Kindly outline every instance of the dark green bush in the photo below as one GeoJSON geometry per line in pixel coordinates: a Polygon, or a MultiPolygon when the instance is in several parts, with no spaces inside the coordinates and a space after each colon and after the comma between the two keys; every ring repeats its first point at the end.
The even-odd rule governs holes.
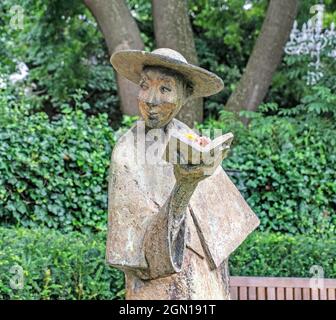
{"type": "Polygon", "coordinates": [[[275,233],[265,233],[255,232],[230,256],[230,271],[231,275],[246,276],[268,276],[291,277],[311,277],[315,275],[311,267],[316,266],[323,267],[324,278],[336,278],[336,238],[324,239],[317,239],[302,235],[293,236],[275,233]]]}
{"type": "Polygon", "coordinates": [[[107,175],[112,147],[115,141],[114,134],[109,125],[105,114],[91,117],[87,117],[82,111],[75,111],[66,105],[62,106],[63,113],[55,120],[49,120],[48,116],[44,113],[29,114],[29,105],[25,103],[11,102],[8,97],[0,95],[0,222],[4,224],[17,224],[25,226],[43,225],[52,228],[66,230],[100,230],[106,228],[107,213],[107,175]]]}
{"type": "Polygon", "coordinates": [[[220,121],[209,120],[200,128],[221,128],[225,131],[233,131],[237,137],[230,156],[223,163],[225,168],[239,170],[239,179],[232,177],[240,187],[248,202],[260,218],[262,231],[266,230],[277,231],[293,234],[309,234],[321,237],[335,234],[336,218],[336,125],[333,118],[323,118],[316,115],[291,117],[265,116],[255,112],[247,130],[241,124],[234,122],[229,113],[223,113],[220,121]]]}
{"type": "MultiPolygon", "coordinates": [[[[106,236],[105,232],[89,236],[74,232],[64,235],[57,231],[46,229],[5,228],[0,226],[0,299],[108,299],[123,298],[124,292],[124,278],[122,273],[115,269],[105,266],[105,250],[106,236]],[[12,289],[10,284],[11,279],[17,284],[17,274],[14,266],[21,266],[24,273],[24,284],[22,289],[12,289]]],[[[324,276],[330,278],[336,278],[336,239],[322,240],[317,240],[304,236],[292,236],[261,233],[254,232],[230,258],[230,271],[232,275],[259,276],[288,276],[311,277],[309,270],[314,265],[320,265],[324,270],[324,276]]]]}
{"type": "Polygon", "coordinates": [[[105,233],[92,236],[87,236],[74,232],[64,236],[59,232],[47,229],[27,229],[21,228],[17,229],[0,227],[0,300],[5,299],[112,299],[122,297],[124,282],[122,273],[105,265],[105,233]],[[18,273],[14,272],[17,265],[21,266],[24,272],[24,284],[22,289],[12,289],[10,285],[11,278],[17,284],[18,273]]]}

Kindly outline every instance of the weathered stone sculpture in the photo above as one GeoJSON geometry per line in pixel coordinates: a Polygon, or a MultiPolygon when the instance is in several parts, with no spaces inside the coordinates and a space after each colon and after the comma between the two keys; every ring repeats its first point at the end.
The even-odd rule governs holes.
{"type": "MultiPolygon", "coordinates": [[[[143,118],[119,139],[112,153],[109,186],[109,217],[107,247],[106,255],[108,264],[123,270],[126,277],[126,299],[229,299],[229,290],[228,257],[256,227],[259,221],[225,173],[217,161],[211,166],[203,163],[195,164],[174,164],[161,159],[172,133],[176,131],[187,134],[193,132],[189,127],[174,118],[187,99],[212,95],[220,91],[223,86],[222,80],[207,70],[188,64],[184,57],[174,50],[161,48],[150,53],[136,50],[119,51],[112,56],[111,63],[119,74],[140,85],[140,89],[138,98],[140,111],[143,118]]],[[[199,137],[200,144],[206,144],[207,140],[199,137]]]]}

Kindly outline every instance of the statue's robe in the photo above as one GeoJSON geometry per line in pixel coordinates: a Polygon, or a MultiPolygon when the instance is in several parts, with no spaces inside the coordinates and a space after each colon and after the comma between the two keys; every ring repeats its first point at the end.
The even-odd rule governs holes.
{"type": "MultiPolygon", "coordinates": [[[[180,230],[177,245],[173,247],[169,240],[171,231],[167,216],[162,209],[165,206],[175,184],[173,165],[163,160],[156,164],[144,162],[144,139],[140,137],[143,132],[143,121],[139,121],[119,139],[112,153],[109,184],[109,214],[106,259],[108,264],[124,271],[126,278],[126,299],[229,299],[228,257],[258,225],[259,221],[222,168],[218,168],[213,175],[205,179],[198,184],[189,202],[184,223],[180,230]]],[[[174,119],[165,129],[160,129],[164,138],[155,142],[159,145],[158,158],[160,158],[168,142],[170,134],[175,130],[189,133],[193,131],[180,121],[174,119]]]]}

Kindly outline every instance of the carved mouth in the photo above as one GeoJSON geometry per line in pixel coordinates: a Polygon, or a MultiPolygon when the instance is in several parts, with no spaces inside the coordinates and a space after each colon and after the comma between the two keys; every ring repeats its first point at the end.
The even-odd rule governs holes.
{"type": "Polygon", "coordinates": [[[156,120],[158,117],[158,113],[150,113],[148,116],[149,119],[152,120],[156,120]]]}

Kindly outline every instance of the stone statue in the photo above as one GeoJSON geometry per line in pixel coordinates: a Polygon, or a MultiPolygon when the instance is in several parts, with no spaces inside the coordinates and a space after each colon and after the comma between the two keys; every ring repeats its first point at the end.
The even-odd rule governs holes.
{"type": "Polygon", "coordinates": [[[214,74],[202,68],[189,64],[181,54],[171,49],[161,48],[150,52],[131,50],[118,51],[111,56],[111,63],[120,75],[139,85],[138,104],[142,118],[119,139],[112,153],[109,182],[108,234],[106,255],[107,263],[125,272],[126,281],[126,299],[230,299],[229,288],[228,257],[258,225],[259,221],[221,167],[219,160],[211,167],[203,163],[195,164],[173,164],[161,159],[172,132],[193,133],[201,145],[207,144],[210,140],[199,136],[186,125],[174,118],[187,99],[209,96],[223,89],[223,81],[214,74]]]}

